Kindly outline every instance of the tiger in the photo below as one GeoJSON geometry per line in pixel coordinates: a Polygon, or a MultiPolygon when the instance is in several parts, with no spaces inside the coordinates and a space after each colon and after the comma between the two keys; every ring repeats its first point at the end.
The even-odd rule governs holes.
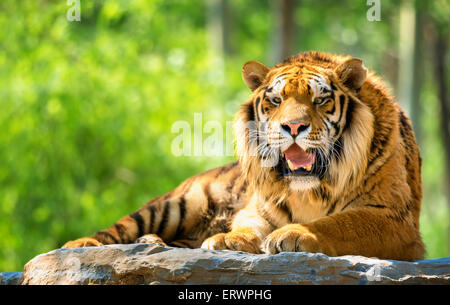
{"type": "Polygon", "coordinates": [[[424,258],[425,250],[419,228],[419,218],[422,198],[421,159],[411,122],[380,77],[365,67],[362,60],[351,56],[309,51],[290,57],[271,68],[257,61],[249,61],[242,67],[242,79],[251,91],[250,98],[242,104],[235,117],[233,126],[235,137],[237,161],[189,178],[174,189],[148,202],[138,210],[122,218],[109,228],[86,237],[64,243],[63,248],[135,243],[155,243],[170,247],[241,251],[256,254],[275,254],[283,252],[303,252],[320,253],[330,256],[355,255],[385,259],[412,261],[424,258]]]}

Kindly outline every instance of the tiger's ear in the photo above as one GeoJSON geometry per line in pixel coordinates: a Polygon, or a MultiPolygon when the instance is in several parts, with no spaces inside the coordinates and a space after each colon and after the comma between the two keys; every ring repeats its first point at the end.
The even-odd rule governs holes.
{"type": "Polygon", "coordinates": [[[242,69],[242,77],[246,85],[253,91],[261,85],[265,78],[265,77],[270,69],[263,64],[255,61],[250,61],[246,63],[245,63],[242,69]]]}
{"type": "Polygon", "coordinates": [[[340,81],[346,86],[351,89],[357,90],[361,88],[366,78],[367,74],[367,70],[364,66],[362,60],[358,58],[350,58],[338,66],[335,71],[340,81]]]}

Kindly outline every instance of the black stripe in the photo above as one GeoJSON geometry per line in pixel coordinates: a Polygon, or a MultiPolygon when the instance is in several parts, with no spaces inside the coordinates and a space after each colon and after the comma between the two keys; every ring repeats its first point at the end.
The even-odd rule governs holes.
{"type": "Polygon", "coordinates": [[[400,111],[400,121],[402,126],[409,130],[413,129],[411,128],[411,124],[409,120],[406,116],[404,112],[402,111],[400,111]]]}
{"type": "Polygon", "coordinates": [[[329,96],[329,98],[331,98],[335,103],[333,104],[336,104],[335,99],[335,92],[333,91],[332,90],[329,96]]]}
{"type": "Polygon", "coordinates": [[[325,116],[325,120],[329,123],[331,124],[335,131],[335,135],[339,135],[340,129],[340,128],[337,123],[330,120],[326,117],[325,116]]]}
{"type": "Polygon", "coordinates": [[[113,240],[115,244],[119,244],[119,242],[113,235],[106,231],[102,231],[98,232],[94,235],[96,239],[103,242],[96,237],[103,236],[103,238],[109,238],[113,240]]]}
{"type": "Polygon", "coordinates": [[[180,199],[179,206],[179,221],[175,236],[179,236],[182,232],[183,231],[183,227],[182,225],[185,218],[186,212],[186,201],[183,195],[180,199]]]}
{"type": "Polygon", "coordinates": [[[208,209],[207,212],[208,215],[214,215],[215,213],[215,206],[214,201],[210,192],[210,184],[207,184],[204,189],[205,194],[207,198],[208,209]]]}
{"type": "Polygon", "coordinates": [[[258,96],[253,104],[253,106],[251,110],[249,107],[249,121],[255,121],[255,114],[257,119],[258,118],[259,120],[259,116],[257,114],[257,110],[261,100],[261,97],[258,96]]]}
{"type": "Polygon", "coordinates": [[[335,132],[335,136],[338,136],[340,133],[340,128],[338,124],[333,122],[332,123],[332,124],[336,131],[335,132]]]}
{"type": "Polygon", "coordinates": [[[231,179],[226,188],[226,191],[230,193],[232,192],[234,185],[236,181],[240,176],[240,174],[238,171],[231,179]]]}
{"type": "MultiPolygon", "coordinates": [[[[406,140],[405,137],[405,133],[404,126],[400,126],[400,128],[399,128],[401,136],[404,141],[406,140]]],[[[408,150],[408,145],[405,145],[406,150],[408,150]]]]}
{"type": "Polygon", "coordinates": [[[322,201],[329,202],[330,200],[331,195],[327,188],[328,187],[323,186],[322,185],[318,191],[319,194],[318,194],[322,200],[322,201]]]}
{"type": "Polygon", "coordinates": [[[250,118],[249,121],[259,121],[260,117],[259,119],[258,109],[257,111],[258,107],[258,106],[260,102],[260,98],[258,97],[256,101],[258,102],[252,104],[253,108],[249,116],[251,116],[251,120],[250,118]]]}
{"type": "Polygon", "coordinates": [[[410,213],[409,209],[402,209],[404,210],[400,210],[398,214],[388,215],[386,217],[395,221],[399,222],[403,222],[407,219],[406,218],[410,213]]]}
{"type": "Polygon", "coordinates": [[[140,212],[135,212],[135,213],[128,215],[136,221],[138,228],[138,237],[144,235],[144,222],[142,216],[138,213],[140,212]]]}
{"type": "Polygon", "coordinates": [[[237,161],[234,162],[221,167],[216,174],[215,177],[216,178],[223,174],[228,172],[237,165],[237,161]]]}
{"type": "Polygon", "coordinates": [[[339,122],[341,121],[343,113],[344,113],[345,101],[345,94],[344,96],[343,94],[339,96],[340,109],[340,113],[338,121],[339,122]]]}
{"type": "Polygon", "coordinates": [[[386,206],[377,204],[366,204],[365,206],[369,207],[380,208],[387,208],[386,206]]]}
{"type": "Polygon", "coordinates": [[[407,151],[408,151],[411,149],[407,142],[407,137],[406,132],[411,131],[412,129],[410,123],[408,119],[403,112],[404,111],[400,111],[399,114],[400,121],[401,125],[399,129],[402,137],[404,140],[405,144],[404,146],[407,151]]]}
{"type": "Polygon", "coordinates": [[[333,107],[330,111],[326,111],[326,114],[332,115],[333,117],[335,110],[336,112],[336,104],[333,100],[333,107]]]}
{"type": "Polygon", "coordinates": [[[151,234],[154,233],[154,229],[155,213],[155,207],[154,205],[150,205],[146,208],[149,210],[150,214],[150,219],[149,228],[148,232],[151,234]]]}
{"type": "Polygon", "coordinates": [[[160,237],[161,237],[161,235],[165,229],[167,225],[169,218],[170,201],[166,201],[164,207],[163,215],[156,234],[160,237]]]}
{"type": "Polygon", "coordinates": [[[333,213],[337,204],[338,201],[336,199],[331,205],[329,210],[328,211],[326,215],[328,216],[329,215],[333,213]]]}
{"type": "Polygon", "coordinates": [[[341,213],[343,211],[352,203],[357,199],[360,197],[356,197],[358,198],[355,198],[348,202],[341,210],[341,213]]]}
{"type": "Polygon", "coordinates": [[[262,104],[263,103],[260,103],[258,108],[256,109],[258,110],[259,107],[259,112],[260,112],[264,115],[265,114],[264,111],[262,104]]]}
{"type": "Polygon", "coordinates": [[[216,210],[215,203],[211,195],[210,190],[210,184],[208,184],[204,186],[204,192],[207,199],[207,207],[206,211],[202,214],[201,218],[201,222],[204,224],[209,224],[212,220],[216,214],[216,210]]]}
{"type": "Polygon", "coordinates": [[[327,123],[326,125],[326,121],[328,121],[325,117],[323,120],[325,128],[326,128],[327,135],[330,135],[330,128],[329,128],[327,123]]]}
{"type": "Polygon", "coordinates": [[[246,181],[245,180],[242,184],[240,189],[239,190],[239,195],[245,193],[247,188],[247,186],[248,186],[246,181]]]}
{"type": "Polygon", "coordinates": [[[126,234],[126,229],[124,225],[122,224],[117,223],[113,225],[117,232],[120,239],[120,243],[129,243],[128,236],[126,234]]]}
{"type": "Polygon", "coordinates": [[[337,89],[333,82],[330,81],[330,85],[332,89],[333,90],[337,90],[337,89]]]}
{"type": "Polygon", "coordinates": [[[346,121],[343,130],[345,131],[350,126],[352,119],[354,108],[354,101],[350,98],[348,99],[346,115],[346,121]]]}
{"type": "MultiPolygon", "coordinates": [[[[373,170],[370,175],[367,179],[371,177],[376,175],[384,166],[394,155],[392,153],[384,162],[373,170]]],[[[367,168],[371,167],[376,160],[378,160],[378,157],[380,156],[375,156],[373,160],[369,161],[367,168]]],[[[378,184],[379,182],[375,183],[378,184]]],[[[364,183],[366,183],[365,181],[364,183]]]]}
{"type": "MultiPolygon", "coordinates": [[[[349,205],[362,196],[370,194],[375,188],[376,187],[382,182],[380,181],[376,181],[378,182],[373,183],[372,187],[367,191],[361,194],[358,194],[345,205],[341,210],[341,212],[346,209],[349,205]]],[[[367,183],[367,180],[365,180],[364,185],[367,183]]]]}
{"type": "Polygon", "coordinates": [[[259,105],[261,98],[258,96],[255,101],[255,107],[257,108],[259,105]]]}
{"type": "Polygon", "coordinates": [[[372,153],[377,152],[376,156],[379,156],[379,151],[383,152],[383,150],[390,139],[392,131],[392,127],[388,126],[386,126],[383,131],[387,131],[385,132],[379,132],[374,138],[372,144],[371,151],[372,153]]]}
{"type": "Polygon", "coordinates": [[[172,194],[174,190],[171,190],[171,191],[165,194],[162,198],[164,200],[165,200],[169,199],[172,194]]]}
{"type": "Polygon", "coordinates": [[[370,168],[372,165],[379,157],[384,156],[385,151],[384,150],[391,137],[392,129],[394,128],[386,126],[387,131],[382,133],[380,132],[374,136],[372,142],[370,156],[371,160],[369,162],[367,167],[370,168]]]}
{"type": "Polygon", "coordinates": [[[227,168],[226,166],[222,166],[217,172],[215,176],[214,177],[216,178],[223,174],[226,170],[227,172],[227,168]]]}
{"type": "Polygon", "coordinates": [[[284,202],[281,203],[276,206],[278,207],[287,214],[290,222],[292,222],[292,214],[290,209],[288,205],[284,202]]]}

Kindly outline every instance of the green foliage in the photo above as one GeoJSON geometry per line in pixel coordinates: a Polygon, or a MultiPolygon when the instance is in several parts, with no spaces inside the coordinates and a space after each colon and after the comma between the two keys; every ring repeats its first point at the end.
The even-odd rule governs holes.
{"type": "MultiPolygon", "coordinates": [[[[232,157],[176,157],[171,154],[172,124],[179,120],[193,121],[194,112],[203,112],[203,120],[229,121],[249,93],[240,78],[241,65],[248,60],[258,60],[271,64],[273,16],[270,5],[264,1],[231,1],[233,26],[231,34],[232,54],[226,57],[224,72],[215,66],[207,34],[207,8],[203,1],[180,0],[82,1],[81,22],[68,22],[66,1],[29,1],[1,0],[0,5],[0,223],[0,271],[19,271],[30,258],[58,247],[68,240],[91,234],[114,223],[118,218],[135,210],[152,198],[167,192],[189,176],[231,161],[232,157]]],[[[363,2],[352,5],[350,12],[335,1],[304,1],[304,5],[295,12],[297,26],[302,29],[298,39],[297,52],[311,49],[350,54],[363,58],[368,66],[383,75],[385,54],[395,51],[397,46],[391,43],[397,38],[388,20],[398,18],[388,3],[382,7],[386,22],[367,22],[366,17],[367,6],[363,2]]],[[[424,179],[426,196],[422,228],[430,257],[447,255],[446,234],[449,213],[442,197],[443,158],[437,137],[438,132],[433,117],[434,110],[429,110],[425,123],[427,143],[424,153],[424,179]]],[[[424,91],[424,98],[436,107],[436,97],[431,87],[424,91]]]]}

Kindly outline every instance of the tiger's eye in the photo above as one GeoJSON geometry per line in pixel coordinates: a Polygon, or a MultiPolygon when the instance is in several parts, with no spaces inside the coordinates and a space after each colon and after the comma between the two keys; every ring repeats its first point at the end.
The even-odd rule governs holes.
{"type": "Polygon", "coordinates": [[[313,103],[318,105],[322,103],[322,100],[319,98],[315,98],[313,102],[313,103]]]}
{"type": "Polygon", "coordinates": [[[275,97],[272,99],[269,98],[269,101],[273,104],[277,106],[279,106],[281,104],[282,100],[280,97],[275,97]]]}
{"type": "Polygon", "coordinates": [[[331,101],[332,100],[328,97],[324,98],[316,98],[314,101],[315,104],[320,106],[325,104],[331,101]]]}

